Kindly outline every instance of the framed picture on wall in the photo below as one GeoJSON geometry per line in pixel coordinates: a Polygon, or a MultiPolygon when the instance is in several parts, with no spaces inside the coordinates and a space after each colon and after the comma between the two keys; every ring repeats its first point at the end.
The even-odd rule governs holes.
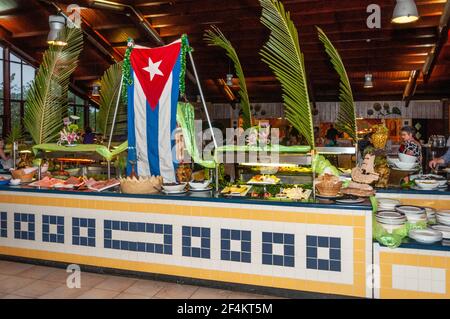
{"type": "Polygon", "coordinates": [[[403,119],[402,122],[402,127],[405,126],[412,126],[412,119],[403,119]]]}

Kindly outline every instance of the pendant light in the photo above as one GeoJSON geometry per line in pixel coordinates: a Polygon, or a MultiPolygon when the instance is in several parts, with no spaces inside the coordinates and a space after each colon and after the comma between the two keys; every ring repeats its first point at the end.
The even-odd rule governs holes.
{"type": "Polygon", "coordinates": [[[419,18],[417,7],[414,0],[396,0],[396,6],[395,6],[391,22],[393,23],[400,24],[411,23],[417,21],[419,18]]]}
{"type": "Polygon", "coordinates": [[[49,22],[50,30],[48,36],[47,41],[49,45],[63,46],[67,45],[67,43],[63,37],[62,31],[66,25],[66,21],[64,17],[59,15],[53,15],[49,16],[49,22]]]}
{"type": "MultiPolygon", "coordinates": [[[[373,77],[372,73],[368,72],[367,72],[364,77],[364,88],[368,89],[369,88],[373,88],[374,86],[373,81],[373,77]]],[[[367,65],[367,69],[369,72],[370,64],[370,56],[369,58],[370,50],[370,45],[371,39],[367,39],[366,41],[368,46],[368,52],[367,65]]]]}
{"type": "Polygon", "coordinates": [[[100,84],[99,82],[95,82],[92,86],[92,92],[91,96],[93,97],[97,97],[100,96],[100,84]]]}

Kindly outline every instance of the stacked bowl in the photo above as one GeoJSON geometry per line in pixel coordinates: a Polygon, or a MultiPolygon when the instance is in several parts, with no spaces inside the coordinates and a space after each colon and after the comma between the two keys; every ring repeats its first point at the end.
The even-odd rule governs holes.
{"type": "Polygon", "coordinates": [[[406,218],[404,214],[396,211],[379,211],[376,215],[376,220],[379,225],[389,233],[393,233],[396,229],[398,229],[402,228],[405,224],[407,219],[406,218]]]}
{"type": "Polygon", "coordinates": [[[426,209],[422,207],[409,205],[397,205],[394,210],[405,215],[408,222],[414,224],[421,222],[427,222],[427,218],[426,209]]]}
{"type": "Polygon", "coordinates": [[[426,244],[430,244],[441,241],[443,238],[443,234],[439,231],[431,229],[416,229],[410,231],[408,236],[418,242],[426,244]]]}
{"type": "Polygon", "coordinates": [[[400,153],[398,154],[400,159],[393,159],[389,158],[388,163],[401,170],[414,170],[418,167],[417,159],[416,157],[400,153]]]}
{"type": "Polygon", "coordinates": [[[377,210],[380,211],[390,211],[395,210],[395,208],[396,206],[401,204],[400,201],[394,199],[386,198],[378,198],[377,201],[377,210]]]}
{"type": "Polygon", "coordinates": [[[450,226],[450,210],[445,210],[443,211],[438,211],[436,214],[436,219],[439,225],[440,224],[446,226],[450,226]]]}

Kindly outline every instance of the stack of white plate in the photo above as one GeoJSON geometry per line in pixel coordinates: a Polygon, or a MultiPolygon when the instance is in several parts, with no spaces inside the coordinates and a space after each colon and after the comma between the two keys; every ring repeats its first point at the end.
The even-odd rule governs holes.
{"type": "Polygon", "coordinates": [[[411,230],[409,233],[409,237],[421,243],[430,244],[441,241],[443,237],[442,233],[436,230],[430,229],[418,229],[416,230],[411,230]]]}
{"type": "Polygon", "coordinates": [[[397,200],[388,198],[379,198],[377,199],[378,205],[378,211],[393,210],[394,210],[396,206],[401,204],[401,202],[397,200]]]}
{"type": "Polygon", "coordinates": [[[422,207],[409,205],[399,205],[395,207],[396,211],[405,215],[408,221],[408,222],[413,223],[423,222],[427,222],[427,218],[426,209],[422,207]]]}
{"type": "Polygon", "coordinates": [[[442,233],[444,239],[450,239],[450,226],[440,225],[433,225],[429,227],[434,230],[442,233]]]}
{"type": "Polygon", "coordinates": [[[424,208],[426,211],[427,219],[429,223],[434,224],[437,222],[436,219],[436,209],[435,209],[431,207],[424,207],[424,208]]]}
{"type": "Polygon", "coordinates": [[[450,210],[445,210],[443,211],[439,211],[436,213],[436,217],[438,224],[444,225],[446,226],[450,226],[450,210]]]}
{"type": "Polygon", "coordinates": [[[388,233],[392,233],[393,231],[402,227],[403,227],[406,222],[406,218],[404,214],[394,211],[379,211],[376,215],[376,219],[377,223],[381,225],[388,233]]]}

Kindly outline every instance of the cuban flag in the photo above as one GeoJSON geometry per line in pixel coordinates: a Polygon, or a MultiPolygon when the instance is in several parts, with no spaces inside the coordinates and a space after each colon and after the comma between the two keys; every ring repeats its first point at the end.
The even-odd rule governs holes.
{"type": "Polygon", "coordinates": [[[176,158],[173,152],[175,144],[173,133],[176,128],[176,116],[179,93],[179,78],[181,70],[181,39],[165,46],[154,48],[135,46],[131,54],[130,59],[132,70],[133,84],[128,86],[128,135],[129,148],[136,151],[129,152],[129,161],[135,161],[138,176],[162,176],[165,182],[176,182],[175,172],[177,167],[176,158]]]}

